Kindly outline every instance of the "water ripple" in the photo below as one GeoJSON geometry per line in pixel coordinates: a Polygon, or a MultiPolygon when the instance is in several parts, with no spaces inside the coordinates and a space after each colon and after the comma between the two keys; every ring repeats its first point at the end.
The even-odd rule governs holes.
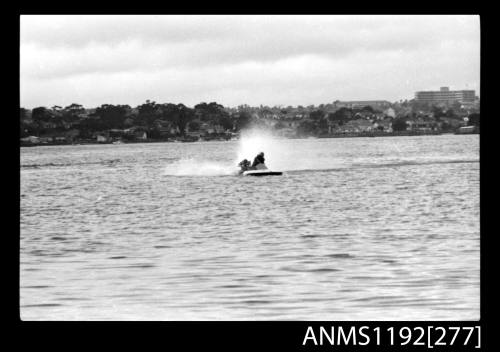
{"type": "Polygon", "coordinates": [[[123,145],[39,147],[21,148],[20,277],[21,311],[23,320],[121,320],[280,320],[337,320],[422,319],[463,320],[479,318],[479,136],[452,136],[300,140],[277,141],[266,153],[270,168],[285,171],[282,177],[264,178],[237,177],[226,173],[226,164],[232,167],[240,149],[238,142],[130,144],[123,145]],[[187,164],[186,160],[203,160],[207,175],[193,163],[187,164]]]}

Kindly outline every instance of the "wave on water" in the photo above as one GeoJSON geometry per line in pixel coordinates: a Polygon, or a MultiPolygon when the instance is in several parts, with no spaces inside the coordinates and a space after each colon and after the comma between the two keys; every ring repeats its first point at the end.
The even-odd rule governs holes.
{"type": "Polygon", "coordinates": [[[480,161],[476,159],[466,159],[444,158],[438,158],[434,159],[416,159],[400,160],[392,162],[385,162],[363,163],[353,163],[350,168],[366,168],[389,167],[409,166],[418,165],[422,165],[443,164],[466,163],[474,163],[480,161]]]}
{"type": "Polygon", "coordinates": [[[465,159],[461,160],[429,160],[425,161],[411,160],[404,160],[392,162],[380,162],[366,163],[353,163],[349,165],[346,165],[334,167],[316,168],[310,168],[287,170],[291,173],[316,172],[342,171],[350,169],[379,168],[392,168],[397,167],[425,165],[442,164],[449,164],[472,163],[478,163],[480,160],[465,159]]]}
{"type": "Polygon", "coordinates": [[[122,161],[119,159],[113,159],[111,160],[96,161],[90,162],[73,162],[59,163],[55,163],[49,162],[51,163],[29,164],[21,164],[21,168],[35,168],[35,169],[47,167],[66,167],[70,166],[93,165],[114,165],[122,161]]]}
{"type": "Polygon", "coordinates": [[[316,172],[329,172],[351,170],[357,169],[374,168],[382,168],[412,166],[423,165],[444,164],[477,163],[478,160],[459,160],[455,161],[440,161],[418,162],[397,162],[391,163],[355,164],[332,168],[300,169],[287,170],[290,174],[294,174],[316,172]]]}

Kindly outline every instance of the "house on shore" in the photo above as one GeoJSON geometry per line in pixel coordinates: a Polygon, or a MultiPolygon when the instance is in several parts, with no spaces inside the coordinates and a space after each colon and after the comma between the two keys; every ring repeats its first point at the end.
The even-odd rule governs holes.
{"type": "Polygon", "coordinates": [[[477,132],[476,126],[471,125],[473,126],[463,126],[457,129],[456,134],[472,134],[477,132]]]}
{"type": "Polygon", "coordinates": [[[419,118],[407,121],[408,126],[407,130],[420,131],[432,131],[437,130],[438,127],[435,121],[427,120],[421,117],[419,117],[419,118]]]}
{"type": "Polygon", "coordinates": [[[97,134],[96,137],[96,141],[99,143],[107,143],[111,142],[111,140],[108,136],[101,134],[97,134]]]}
{"type": "Polygon", "coordinates": [[[130,128],[124,130],[124,131],[127,137],[137,140],[147,140],[147,133],[144,128],[140,127],[132,127],[130,128]]]}
{"type": "Polygon", "coordinates": [[[21,137],[20,141],[26,143],[36,144],[40,142],[40,138],[36,136],[30,136],[22,138],[21,137]]]}
{"type": "Polygon", "coordinates": [[[343,125],[338,127],[338,131],[343,132],[369,132],[373,130],[374,128],[372,121],[361,118],[358,119],[349,121],[343,125]]]}
{"type": "Polygon", "coordinates": [[[390,133],[393,132],[392,126],[392,122],[390,119],[386,119],[384,120],[376,121],[373,125],[373,130],[377,131],[381,131],[390,133]]]}
{"type": "Polygon", "coordinates": [[[200,131],[190,131],[185,133],[185,136],[196,140],[200,139],[202,135],[202,132],[200,131]]]}

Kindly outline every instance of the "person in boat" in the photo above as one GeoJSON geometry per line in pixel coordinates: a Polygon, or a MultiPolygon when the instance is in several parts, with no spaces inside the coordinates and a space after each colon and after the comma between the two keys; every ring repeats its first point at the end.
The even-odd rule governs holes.
{"type": "Polygon", "coordinates": [[[267,169],[266,165],[265,167],[265,161],[264,154],[265,153],[261,152],[254,158],[254,160],[251,166],[253,170],[254,169],[267,169]]]}
{"type": "Polygon", "coordinates": [[[239,163],[238,166],[240,166],[241,169],[239,173],[243,173],[243,172],[251,169],[251,164],[249,160],[245,159],[239,163]]]}

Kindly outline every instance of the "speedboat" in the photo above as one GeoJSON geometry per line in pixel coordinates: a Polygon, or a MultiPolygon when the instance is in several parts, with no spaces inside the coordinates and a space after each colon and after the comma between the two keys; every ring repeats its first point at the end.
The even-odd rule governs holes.
{"type": "MultiPolygon", "coordinates": [[[[265,176],[278,175],[282,175],[282,172],[274,171],[269,170],[265,164],[259,164],[255,167],[242,166],[242,168],[240,171],[240,175],[247,176],[265,176]]],[[[241,162],[240,165],[241,167],[241,162]]]]}

